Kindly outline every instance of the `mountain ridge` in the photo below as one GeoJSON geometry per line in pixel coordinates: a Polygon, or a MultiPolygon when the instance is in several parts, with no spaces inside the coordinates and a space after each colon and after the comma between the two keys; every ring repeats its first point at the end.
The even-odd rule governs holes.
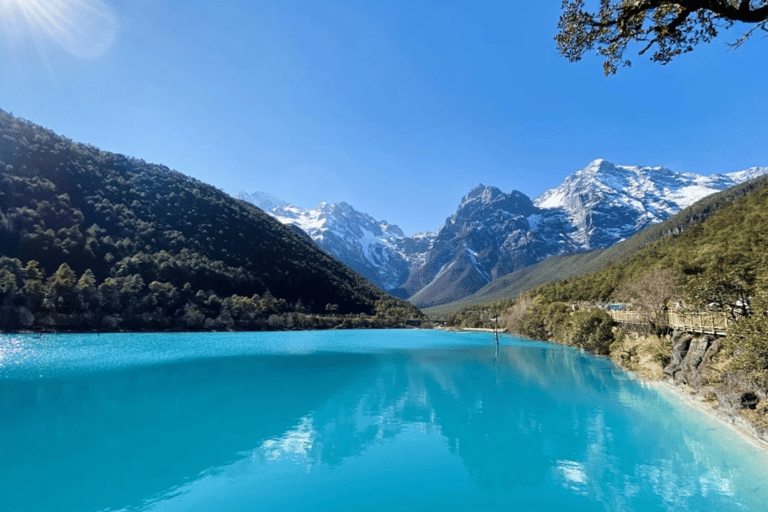
{"type": "Polygon", "coordinates": [[[768,175],[762,175],[743,183],[706,197],[687,207],[661,223],[652,225],[627,239],[602,249],[550,257],[537,263],[506,275],[490,283],[471,295],[452,303],[447,303],[425,311],[429,315],[437,314],[441,315],[463,307],[515,298],[521,293],[548,283],[578,278],[587,274],[594,273],[608,265],[615,265],[644,247],[655,242],[661,238],[680,235],[687,230],[699,225],[715,213],[768,184],[768,175]]]}
{"type": "Polygon", "coordinates": [[[430,307],[458,300],[474,293],[495,279],[555,255],[562,255],[609,247],[651,225],[660,223],[701,198],[768,173],[768,167],[755,167],[732,173],[707,176],[691,173],[676,173],[663,166],[651,167],[615,165],[603,159],[597,159],[568,177],[558,186],[546,191],[533,201],[517,190],[506,194],[495,187],[478,186],[462,199],[456,211],[441,228],[423,266],[414,270],[405,286],[412,302],[420,307],[430,307]],[[532,208],[520,210],[506,202],[514,197],[516,202],[531,201],[532,208]],[[481,246],[483,257],[467,257],[477,253],[481,246]]]}
{"type": "MultiPolygon", "coordinates": [[[[423,308],[461,299],[503,276],[554,255],[564,255],[608,247],[654,224],[658,224],[701,198],[767,173],[767,167],[756,167],[725,174],[704,175],[693,173],[677,173],[663,166],[635,166],[614,164],[604,159],[597,159],[565,178],[561,184],[546,191],[533,200],[520,191],[504,192],[497,187],[479,184],[462,197],[455,211],[435,233],[429,235],[431,242],[420,244],[417,250],[401,251],[398,265],[387,265],[360,257],[361,249],[345,247],[344,243],[362,245],[361,238],[348,237],[343,241],[327,242],[320,227],[280,212],[281,208],[265,204],[283,223],[292,223],[304,228],[319,245],[383,288],[409,300],[423,308]]],[[[382,246],[407,245],[409,237],[378,236],[382,246]]],[[[316,209],[303,211],[319,211],[329,206],[322,204],[316,209]]]]}

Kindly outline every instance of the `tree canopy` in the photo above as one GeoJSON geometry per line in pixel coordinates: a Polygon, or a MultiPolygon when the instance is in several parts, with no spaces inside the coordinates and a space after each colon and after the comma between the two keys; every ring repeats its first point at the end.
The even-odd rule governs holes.
{"type": "Polygon", "coordinates": [[[572,62],[581,60],[585,53],[593,51],[606,59],[603,64],[606,75],[614,74],[620,66],[631,66],[631,61],[623,55],[632,42],[641,45],[638,54],[642,55],[653,48],[651,60],[665,65],[679,55],[692,51],[697,44],[709,42],[718,35],[720,30],[731,28],[737,22],[745,24],[746,30],[730,47],[739,47],[757,30],[768,32],[768,0],[600,0],[599,8],[585,8],[585,0],[564,0],[556,40],[560,53],[572,62]]]}
{"type": "Polygon", "coordinates": [[[245,330],[385,326],[403,325],[409,319],[422,316],[411,304],[390,297],[315,246],[307,237],[290,230],[257,208],[176,171],[72,141],[0,110],[0,332],[16,330],[47,331],[245,330]]]}

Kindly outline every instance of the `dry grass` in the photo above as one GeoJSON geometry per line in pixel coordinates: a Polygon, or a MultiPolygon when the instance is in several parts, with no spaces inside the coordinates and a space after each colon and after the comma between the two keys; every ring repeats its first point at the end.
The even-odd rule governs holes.
{"type": "Polygon", "coordinates": [[[640,335],[636,333],[623,333],[617,333],[617,341],[611,345],[611,358],[622,364],[626,369],[639,373],[641,376],[655,380],[661,379],[664,366],[667,364],[669,355],[671,351],[671,343],[668,338],[651,335],[640,335]]]}

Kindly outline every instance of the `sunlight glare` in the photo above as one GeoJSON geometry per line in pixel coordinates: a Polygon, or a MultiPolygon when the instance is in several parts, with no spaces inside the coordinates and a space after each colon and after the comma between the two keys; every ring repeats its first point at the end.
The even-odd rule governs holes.
{"type": "Polygon", "coordinates": [[[38,44],[44,40],[52,41],[67,53],[84,60],[95,60],[104,55],[114,42],[117,30],[117,20],[111,9],[102,0],[0,0],[0,26],[9,42],[16,45],[28,38],[38,44]]]}

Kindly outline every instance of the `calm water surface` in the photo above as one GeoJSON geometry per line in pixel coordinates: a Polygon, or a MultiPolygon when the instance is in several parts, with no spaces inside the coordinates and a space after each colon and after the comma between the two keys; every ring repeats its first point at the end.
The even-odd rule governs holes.
{"type": "Polygon", "coordinates": [[[561,347],[504,337],[497,354],[490,334],[429,331],[328,331],[324,332],[270,333],[0,336],[0,509],[11,511],[325,511],[460,510],[627,511],[764,511],[768,502],[768,457],[725,427],[631,379],[607,361],[561,347]]]}

